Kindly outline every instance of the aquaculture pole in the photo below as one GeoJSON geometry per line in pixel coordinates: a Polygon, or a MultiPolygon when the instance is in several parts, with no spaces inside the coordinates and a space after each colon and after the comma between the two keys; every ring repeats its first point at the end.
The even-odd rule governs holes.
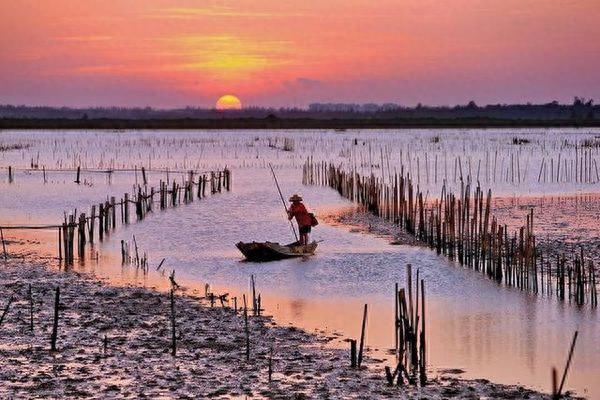
{"type": "Polygon", "coordinates": [[[5,242],[3,234],[2,227],[0,227],[0,239],[2,243],[3,252],[3,256],[5,260],[8,260],[8,254],[6,248],[5,242]]]}
{"type": "Polygon", "coordinates": [[[30,331],[33,332],[34,328],[34,306],[32,288],[31,284],[29,284],[28,289],[28,294],[30,313],[30,331]]]}
{"type": "Polygon", "coordinates": [[[176,328],[175,309],[174,288],[172,288],[170,292],[170,309],[171,313],[170,317],[171,321],[171,342],[172,340],[171,349],[171,354],[174,358],[176,356],[177,346],[176,328]]]}
{"type": "Polygon", "coordinates": [[[1,316],[0,317],[0,326],[4,320],[4,319],[8,312],[13,301],[14,297],[11,295],[7,303],[1,316]]]}
{"type": "MultiPolygon", "coordinates": [[[[273,168],[271,163],[269,163],[269,165],[277,188],[286,213],[286,217],[288,214],[288,210],[287,205],[282,194],[280,187],[273,168]]],[[[299,239],[292,221],[290,220],[289,219],[290,225],[291,227],[295,237],[296,241],[299,241],[299,239]]]]}
{"type": "Polygon", "coordinates": [[[56,345],[58,330],[59,311],[60,297],[60,288],[58,287],[56,288],[55,297],[54,312],[53,325],[51,337],[51,350],[52,352],[56,351],[56,345]]]}
{"type": "Polygon", "coordinates": [[[244,307],[244,322],[245,326],[244,330],[245,330],[246,357],[246,361],[249,361],[250,357],[250,342],[249,337],[248,316],[248,310],[247,305],[246,296],[244,293],[243,297],[244,307]]]}
{"type": "Polygon", "coordinates": [[[361,329],[360,343],[359,346],[357,362],[357,366],[360,368],[362,363],[365,340],[366,318],[367,320],[367,304],[364,305],[364,310],[361,329]]]}
{"type": "Polygon", "coordinates": [[[557,396],[559,397],[561,396],[564,385],[566,378],[571,362],[578,335],[578,331],[575,331],[570,348],[567,360],[560,384],[559,388],[558,389],[557,396]]]}

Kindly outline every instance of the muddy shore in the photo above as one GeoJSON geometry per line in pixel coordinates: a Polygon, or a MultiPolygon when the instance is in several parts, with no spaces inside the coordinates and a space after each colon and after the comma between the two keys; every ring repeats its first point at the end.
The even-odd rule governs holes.
{"type": "Polygon", "coordinates": [[[350,229],[351,232],[357,232],[370,234],[379,237],[384,238],[394,245],[426,246],[415,237],[391,222],[386,221],[378,217],[371,213],[362,211],[356,206],[350,206],[337,213],[324,215],[320,217],[329,224],[336,226],[344,226],[350,229]]]}
{"type": "Polygon", "coordinates": [[[169,294],[134,286],[115,287],[90,275],[52,269],[46,260],[37,259],[19,260],[0,261],[0,312],[7,310],[0,327],[0,398],[9,398],[305,398],[551,398],[546,395],[518,386],[499,385],[483,380],[460,380],[460,370],[430,371],[431,383],[425,388],[387,386],[382,362],[368,357],[368,351],[362,370],[350,369],[348,350],[338,348],[344,339],[336,334],[311,333],[292,327],[278,326],[267,316],[249,318],[250,344],[250,360],[246,362],[244,316],[228,307],[211,307],[199,293],[179,289],[176,296],[177,356],[171,355],[170,306],[169,294]],[[57,351],[50,352],[55,287],[61,289],[57,343],[57,351]],[[33,302],[33,330],[31,330],[30,284],[33,302]],[[272,350],[272,379],[269,383],[269,359],[272,350]]]}

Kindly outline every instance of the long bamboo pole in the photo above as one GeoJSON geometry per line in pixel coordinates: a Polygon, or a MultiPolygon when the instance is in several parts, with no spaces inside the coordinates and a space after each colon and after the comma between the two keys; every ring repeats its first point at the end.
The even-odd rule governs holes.
{"type": "MultiPolygon", "coordinates": [[[[286,212],[286,217],[288,214],[288,210],[287,205],[282,194],[277,178],[272,165],[273,164],[269,163],[269,166],[271,170],[277,189],[281,199],[283,205],[286,212]]],[[[292,231],[297,242],[299,241],[298,235],[292,221],[290,220],[289,220],[292,231]]]]}

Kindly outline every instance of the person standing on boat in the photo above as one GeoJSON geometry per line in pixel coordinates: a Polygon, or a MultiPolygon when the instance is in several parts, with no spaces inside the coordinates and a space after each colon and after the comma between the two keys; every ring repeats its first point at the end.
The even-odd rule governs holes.
{"type": "Polygon", "coordinates": [[[300,244],[304,245],[308,244],[309,234],[313,225],[313,218],[307,210],[305,206],[302,202],[303,199],[298,194],[294,194],[289,200],[292,204],[288,211],[288,220],[295,218],[298,225],[300,237],[300,244]]]}

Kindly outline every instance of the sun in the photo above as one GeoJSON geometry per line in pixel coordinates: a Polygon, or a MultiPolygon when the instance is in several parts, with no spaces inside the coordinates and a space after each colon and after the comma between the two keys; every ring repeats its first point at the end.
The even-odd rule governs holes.
{"type": "Polygon", "coordinates": [[[239,110],[242,108],[242,104],[239,98],[234,95],[228,94],[220,97],[215,104],[215,108],[218,110],[239,110]]]}

